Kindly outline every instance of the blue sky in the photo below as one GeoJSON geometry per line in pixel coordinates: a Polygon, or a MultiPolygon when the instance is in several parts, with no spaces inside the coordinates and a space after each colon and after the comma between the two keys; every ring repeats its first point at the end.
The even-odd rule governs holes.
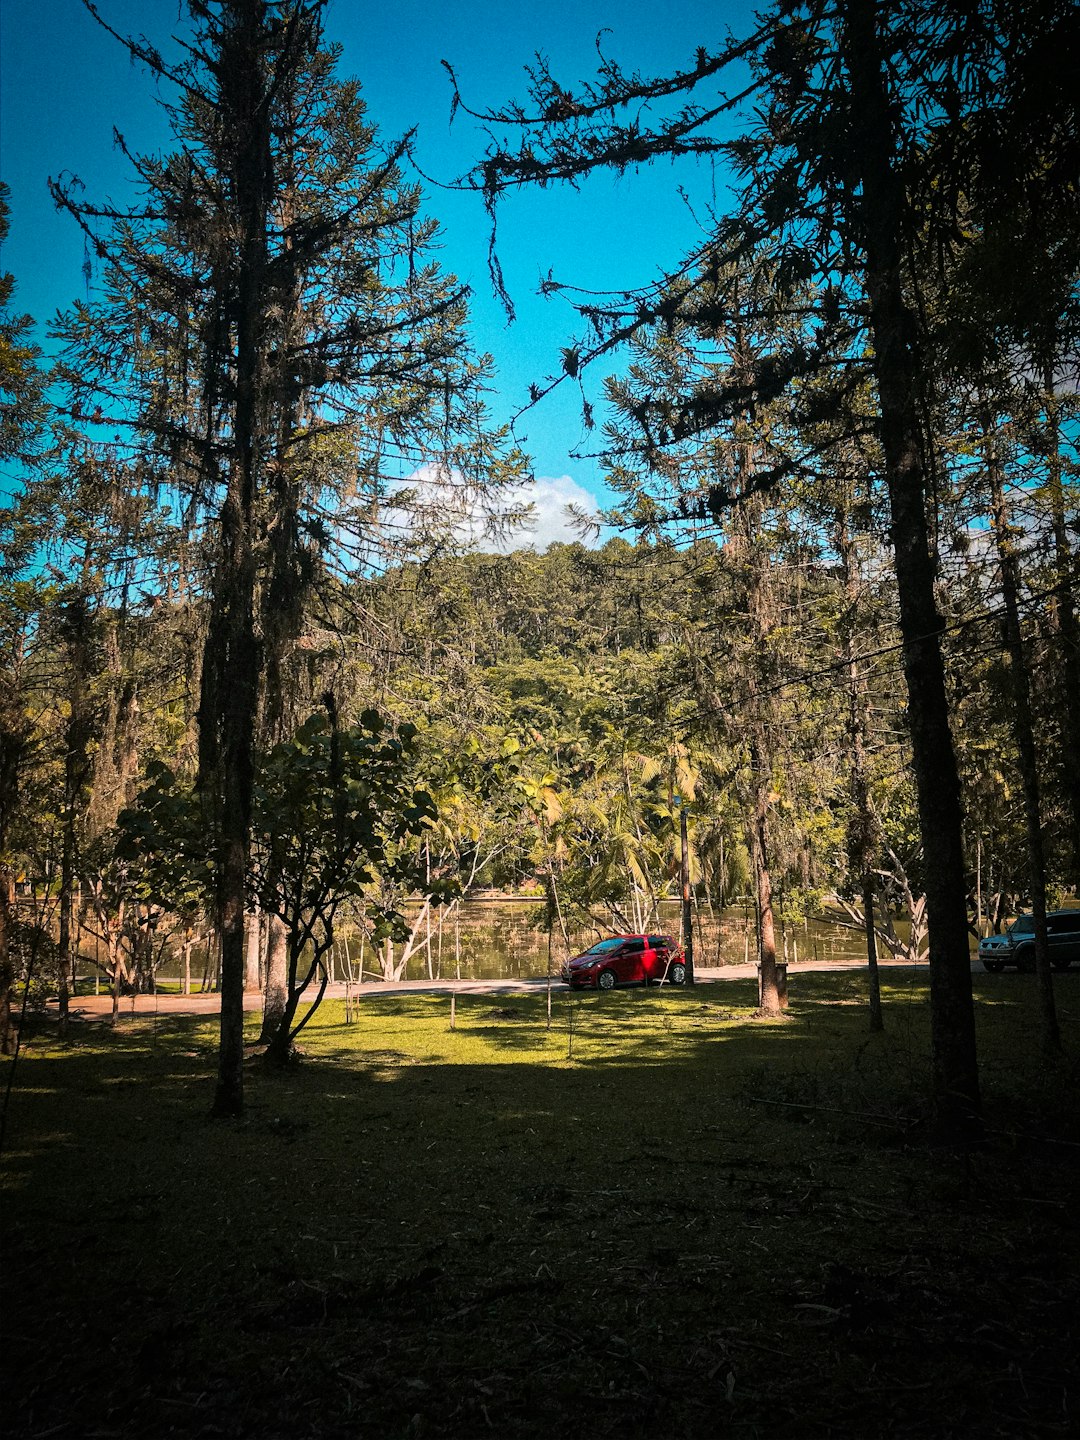
{"type": "MultiPolygon", "coordinates": [[[[668,0],[666,6],[605,0],[513,7],[500,0],[405,0],[376,6],[359,0],[335,0],[328,9],[327,34],[343,46],[340,73],[359,77],[373,118],[387,140],[418,126],[417,158],[426,174],[449,182],[483,152],[485,135],[462,113],[450,128],[450,85],[440,60],[453,63],[468,103],[482,109],[525,94],[524,67],[539,49],[566,83],[594,72],[596,34],[605,27],[604,48],[628,67],[659,74],[690,61],[697,44],[718,45],[727,26],[742,34],[751,25],[753,7],[742,0],[668,0]]],[[[137,152],[167,148],[168,134],[151,77],[73,0],[4,0],[0,8],[0,174],[12,190],[12,226],[1,263],[17,277],[17,305],[43,323],[84,290],[82,242],[72,221],[53,210],[45,179],[70,170],[85,182],[87,197],[123,202],[131,196],[128,165],[113,143],[114,125],[137,152]]],[[[500,257],[519,318],[510,326],[491,292],[486,259],[488,224],[480,197],[428,187],[426,209],[444,225],[442,262],[474,287],[473,328],[477,345],[495,356],[499,385],[491,403],[496,417],[505,420],[524,403],[529,384],[558,369],[558,351],[573,335],[573,317],[565,303],[536,296],[538,278],[550,270],[562,281],[602,290],[648,281],[696,239],[695,224],[677,192],[681,183],[709,196],[715,179],[707,168],[656,166],[621,178],[596,176],[576,192],[565,186],[511,196],[499,212],[500,257]]],[[[539,497],[553,511],[579,488],[604,498],[602,478],[596,462],[571,456],[583,443],[579,397],[569,384],[523,417],[518,428],[542,481],[560,481],[539,497]]],[[[118,31],[142,33],[164,49],[168,35],[183,32],[177,0],[98,0],[101,13],[118,31]]],[[[596,373],[586,382],[595,398],[602,377],[596,373]]]]}

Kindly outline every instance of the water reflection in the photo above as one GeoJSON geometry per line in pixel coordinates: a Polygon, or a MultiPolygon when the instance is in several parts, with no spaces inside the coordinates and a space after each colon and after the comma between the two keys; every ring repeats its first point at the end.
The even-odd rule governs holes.
{"type": "MultiPolygon", "coordinates": [[[[545,976],[549,965],[549,939],[542,901],[469,900],[455,913],[453,908],[432,911],[419,927],[414,949],[398,979],[435,978],[495,979],[545,976]]],[[[735,905],[721,912],[702,907],[694,911],[695,962],[706,967],[732,965],[755,959],[754,914],[751,906],[735,905]]],[[[777,927],[777,957],[792,962],[820,959],[866,959],[862,933],[833,923],[815,920],[777,927]]],[[[358,978],[362,950],[365,981],[385,978],[380,958],[368,944],[362,947],[357,933],[342,929],[332,962],[332,979],[358,978]]],[[[192,989],[216,988],[216,956],[197,945],[191,955],[192,989]]],[[[680,929],[680,904],[675,900],[661,903],[658,930],[677,936],[680,929]]],[[[569,935],[569,954],[578,953],[610,931],[598,927],[574,931],[569,935]]],[[[156,980],[170,988],[180,987],[179,958],[167,955],[156,980]]],[[[568,949],[558,928],[550,937],[550,966],[557,976],[568,949]]],[[[394,968],[400,963],[403,948],[396,946],[394,968]]],[[[93,988],[93,978],[83,980],[83,988],[93,988]]]]}
{"type": "MultiPolygon", "coordinates": [[[[457,917],[450,912],[432,914],[429,945],[426,921],[421,931],[418,949],[410,956],[403,978],[452,978],[458,971],[457,949],[459,945],[461,978],[493,979],[544,976],[548,971],[549,941],[542,903],[531,901],[470,901],[463,904],[457,917]]],[[[754,917],[752,908],[737,906],[721,911],[697,910],[694,917],[695,959],[704,966],[722,966],[754,959],[754,917]]],[[[865,958],[865,948],[860,933],[820,920],[779,928],[777,936],[778,957],[790,960],[865,958]]],[[[659,929],[676,936],[680,929],[679,901],[661,902],[659,929]]],[[[598,928],[570,934],[570,953],[578,953],[608,931],[598,928]]],[[[568,949],[558,928],[551,937],[551,966],[557,974],[568,949]]],[[[382,978],[378,963],[369,953],[365,958],[365,978],[382,978]]],[[[358,964],[358,946],[355,938],[348,945],[354,967],[358,964]]]]}

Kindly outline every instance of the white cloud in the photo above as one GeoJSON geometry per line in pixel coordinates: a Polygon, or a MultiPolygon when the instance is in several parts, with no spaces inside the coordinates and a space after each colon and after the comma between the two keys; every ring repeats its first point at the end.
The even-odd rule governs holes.
{"type": "Polygon", "coordinates": [[[587,546],[599,543],[594,532],[582,535],[573,518],[571,508],[587,516],[596,515],[597,499],[568,475],[535,478],[533,482],[486,494],[469,485],[457,471],[446,472],[434,466],[423,466],[403,483],[402,489],[408,492],[410,521],[405,519],[405,507],[399,512],[400,520],[410,527],[433,535],[451,525],[459,544],[471,549],[504,554],[516,549],[531,548],[541,552],[554,542],[569,543],[580,539],[587,546]],[[498,525],[498,515],[530,507],[528,517],[507,531],[498,525]]]}
{"type": "Polygon", "coordinates": [[[595,538],[587,534],[583,537],[576,528],[569,512],[569,506],[588,515],[595,515],[597,508],[596,498],[568,475],[556,477],[537,477],[531,486],[521,487],[515,498],[527,503],[531,502],[534,512],[532,522],[508,548],[519,548],[524,544],[530,544],[540,552],[555,542],[568,543],[579,539],[588,544],[596,543],[595,538]]]}

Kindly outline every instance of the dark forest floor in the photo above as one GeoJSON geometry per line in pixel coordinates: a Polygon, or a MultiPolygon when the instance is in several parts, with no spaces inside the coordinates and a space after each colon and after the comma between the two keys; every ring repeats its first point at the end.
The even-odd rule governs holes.
{"type": "Polygon", "coordinates": [[[925,1122],[928,1003],[923,980],[886,978],[887,1034],[868,1035],[861,975],[797,975],[786,1021],[754,1021],[751,983],[583,996],[558,995],[550,1032],[542,995],[458,998],[454,1033],[446,995],[372,998],[349,1027],[334,1003],[304,1033],[305,1061],[288,1075],[271,1075],[252,1057],[245,1119],[212,1122],[215,1024],[199,1017],[77,1027],[64,1045],[47,1026],[29,1034],[11,1095],[3,1182],[3,1430],[7,1437],[547,1437],[1063,1437],[1080,1429],[1080,973],[1056,980],[1069,1057],[1050,1064],[1038,1056],[1033,976],[975,976],[989,1142],[971,1154],[936,1147],[925,1122]]]}

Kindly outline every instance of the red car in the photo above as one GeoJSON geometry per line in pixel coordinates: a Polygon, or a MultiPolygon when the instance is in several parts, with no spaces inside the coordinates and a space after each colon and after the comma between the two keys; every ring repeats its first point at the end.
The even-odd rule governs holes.
{"type": "Polygon", "coordinates": [[[562,979],[573,988],[593,988],[610,991],[616,984],[662,982],[678,985],[685,984],[686,968],[682,950],[670,936],[637,934],[612,936],[600,941],[585,952],[568,960],[562,970],[562,979]]]}

